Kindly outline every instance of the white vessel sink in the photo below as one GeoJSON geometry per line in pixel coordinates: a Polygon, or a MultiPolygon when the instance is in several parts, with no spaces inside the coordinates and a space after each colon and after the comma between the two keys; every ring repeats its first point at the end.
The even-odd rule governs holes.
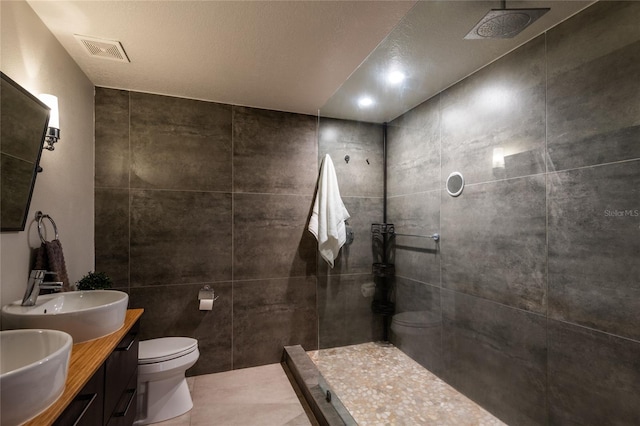
{"type": "Polygon", "coordinates": [[[43,411],[56,401],[63,393],[67,376],[70,356],[73,342],[71,336],[67,333],[55,330],[32,330],[13,330],[0,332],[0,404],[2,408],[1,421],[2,426],[18,425],[34,417],[43,411]]]}
{"type": "Polygon", "coordinates": [[[120,291],[108,290],[93,290],[89,291],[78,291],[38,296],[35,306],[21,306],[21,300],[2,307],[2,318],[3,328],[8,329],[43,328],[65,331],[72,336],[74,343],[78,343],[98,338],[107,335],[120,329],[124,323],[128,302],[128,294],[120,291]]]}

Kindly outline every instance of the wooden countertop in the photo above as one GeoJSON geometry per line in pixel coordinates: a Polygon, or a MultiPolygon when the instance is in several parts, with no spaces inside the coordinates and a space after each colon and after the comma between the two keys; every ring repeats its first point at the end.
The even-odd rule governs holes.
{"type": "Polygon", "coordinates": [[[46,410],[36,417],[25,424],[29,426],[38,426],[51,425],[72,401],[102,364],[113,351],[117,345],[142,315],[144,309],[127,309],[124,325],[119,330],[104,337],[85,342],[74,344],[72,348],[68,374],[64,391],[60,398],[46,410]]]}

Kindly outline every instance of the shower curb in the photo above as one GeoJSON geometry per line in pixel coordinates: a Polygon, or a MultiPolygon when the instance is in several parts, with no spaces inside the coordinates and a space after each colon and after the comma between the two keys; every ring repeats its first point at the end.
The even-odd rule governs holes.
{"type": "Polygon", "coordinates": [[[316,366],[304,350],[299,344],[294,346],[285,346],[283,353],[283,363],[288,367],[292,374],[306,401],[310,407],[316,419],[321,426],[350,426],[357,425],[345,408],[340,405],[338,409],[331,402],[326,401],[327,390],[333,394],[335,393],[330,389],[323,390],[320,384],[320,379],[321,375],[316,366]]]}

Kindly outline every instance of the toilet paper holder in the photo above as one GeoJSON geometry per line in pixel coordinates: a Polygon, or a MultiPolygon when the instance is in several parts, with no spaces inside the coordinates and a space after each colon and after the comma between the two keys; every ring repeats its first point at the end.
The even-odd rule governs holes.
{"type": "Polygon", "coordinates": [[[199,290],[198,299],[200,301],[207,300],[211,300],[212,302],[218,299],[220,297],[215,295],[214,289],[209,286],[210,285],[206,285],[199,290]]]}

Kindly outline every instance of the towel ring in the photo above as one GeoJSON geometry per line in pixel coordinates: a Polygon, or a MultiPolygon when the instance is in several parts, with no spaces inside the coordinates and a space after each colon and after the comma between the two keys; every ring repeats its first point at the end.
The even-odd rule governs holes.
{"type": "Polygon", "coordinates": [[[55,235],[55,239],[59,239],[59,236],[56,224],[52,218],[47,214],[43,214],[41,211],[37,211],[36,214],[36,218],[38,225],[38,232],[40,239],[43,244],[47,242],[43,236],[42,230],[43,226],[42,222],[45,218],[49,220],[53,226],[55,235]]]}

